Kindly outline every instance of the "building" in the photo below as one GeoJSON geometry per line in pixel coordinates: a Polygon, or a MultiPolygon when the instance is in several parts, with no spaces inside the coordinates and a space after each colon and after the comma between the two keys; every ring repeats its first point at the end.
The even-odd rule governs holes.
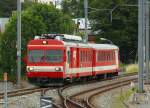
{"type": "Polygon", "coordinates": [[[9,18],[0,18],[0,32],[2,32],[2,34],[5,30],[6,25],[9,21],[9,18]]]}
{"type": "MultiPolygon", "coordinates": [[[[76,32],[80,32],[78,33],[84,34],[85,32],[85,18],[75,18],[77,19],[72,19],[75,23],[77,25],[76,30],[76,32]]],[[[88,38],[88,42],[93,43],[95,43],[96,39],[96,37],[94,33],[92,32],[90,23],[88,20],[87,25],[88,38]]]]}
{"type": "MultiPolygon", "coordinates": [[[[79,24],[79,28],[80,30],[85,29],[85,18],[77,18],[72,20],[76,23],[74,24],[79,24]]],[[[87,21],[87,28],[90,29],[91,29],[90,23],[91,22],[87,21]]]]}
{"type": "MultiPolygon", "coordinates": [[[[85,18],[75,18],[77,19],[72,19],[76,25],[76,32],[84,33],[85,31],[85,18]]],[[[88,34],[91,34],[91,28],[89,20],[87,23],[87,30],[88,34]]]]}

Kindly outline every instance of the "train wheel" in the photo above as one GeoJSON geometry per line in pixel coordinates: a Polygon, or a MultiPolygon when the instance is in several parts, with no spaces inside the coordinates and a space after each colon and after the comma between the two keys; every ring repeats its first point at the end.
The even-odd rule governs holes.
{"type": "Polygon", "coordinates": [[[72,83],[73,81],[73,79],[71,78],[66,78],[65,82],[68,84],[72,83]]]}
{"type": "Polygon", "coordinates": [[[86,82],[88,78],[86,77],[84,77],[80,79],[84,82],[86,82]]]}

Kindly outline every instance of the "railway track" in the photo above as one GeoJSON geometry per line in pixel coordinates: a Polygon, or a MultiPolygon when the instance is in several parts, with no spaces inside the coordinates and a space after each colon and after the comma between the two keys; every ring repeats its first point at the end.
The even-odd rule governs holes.
{"type": "MultiPolygon", "coordinates": [[[[94,107],[91,103],[92,98],[96,95],[99,94],[106,92],[113,89],[118,88],[118,87],[127,85],[131,83],[131,81],[137,81],[137,78],[136,77],[130,78],[128,77],[130,76],[134,76],[137,74],[133,73],[135,74],[129,74],[122,76],[124,77],[120,76],[124,79],[117,79],[120,78],[119,76],[114,78],[113,80],[112,78],[112,82],[101,86],[90,89],[83,91],[80,92],[70,96],[65,96],[63,93],[63,91],[68,90],[66,89],[72,86],[71,84],[71,86],[69,85],[60,89],[59,88],[59,92],[58,90],[59,94],[61,97],[63,101],[63,106],[64,104],[63,108],[65,107],[66,108],[94,108],[94,107]]],[[[110,78],[109,80],[111,80],[110,78]]]]}
{"type": "MultiPolygon", "coordinates": [[[[42,96],[42,94],[47,92],[48,90],[53,89],[52,87],[42,88],[36,87],[32,87],[34,88],[25,89],[21,89],[9,92],[8,93],[8,97],[22,96],[25,95],[31,94],[36,92],[40,92],[41,94],[42,96]]],[[[62,108],[60,106],[54,103],[52,103],[54,107],[55,108],[62,108]]],[[[4,97],[4,93],[0,93],[0,99],[3,99],[4,97]]]]}
{"type": "MultiPolygon", "coordinates": [[[[62,102],[64,106],[63,107],[64,108],[64,107],[67,108],[88,108],[84,106],[86,105],[84,104],[83,104],[83,100],[88,100],[87,101],[88,104],[88,102],[90,99],[91,98],[85,99],[83,99],[82,102],[79,102],[78,99],[73,98],[73,96],[67,96],[63,95],[63,91],[69,87],[71,87],[75,85],[78,85],[76,84],[72,84],[70,85],[66,85],[64,88],[63,86],[60,90],[59,88],[59,92],[58,90],[59,94],[61,97],[63,101],[64,102],[62,102]]],[[[45,92],[51,89],[54,89],[54,87],[41,88],[37,87],[32,87],[34,88],[25,89],[21,89],[9,92],[8,93],[8,97],[12,97],[26,95],[31,94],[37,92],[45,92]]],[[[90,83],[94,83],[99,81],[95,81],[95,80],[93,81],[85,82],[80,84],[80,85],[84,85],[88,83],[88,84],[90,83]]],[[[54,108],[62,108],[62,106],[63,105],[57,105],[57,103],[53,103],[54,108]]],[[[136,75],[136,73],[132,74],[129,74],[121,76],[122,77],[124,77],[136,75]]],[[[4,93],[0,93],[0,99],[3,99],[4,97],[4,93]]],[[[121,78],[120,77],[120,76],[118,76],[113,79],[121,78]]],[[[107,80],[112,80],[110,79],[112,78],[108,79],[107,80]]],[[[105,80],[101,80],[104,81],[105,81],[105,80]]],[[[85,103],[85,101],[84,102],[85,103]]]]}
{"type": "MultiPolygon", "coordinates": [[[[34,88],[25,89],[21,89],[13,91],[11,91],[7,93],[8,95],[8,97],[12,97],[26,95],[31,94],[37,92],[42,92],[40,93],[45,92],[53,88],[47,87],[49,88],[45,88],[33,87],[34,88]]],[[[0,93],[0,99],[3,99],[4,97],[4,93],[0,93]]]]}
{"type": "MultiPolygon", "coordinates": [[[[121,82],[119,81],[109,84],[107,84],[103,86],[89,90],[84,92],[86,94],[91,94],[89,96],[83,99],[84,103],[84,104],[86,107],[87,108],[94,108],[94,105],[92,105],[92,98],[95,97],[95,96],[103,93],[114,89],[117,88],[128,85],[132,82],[135,81],[133,82],[137,81],[137,78],[134,78],[130,79],[126,79],[121,82]]],[[[80,96],[80,94],[84,95],[82,94],[84,93],[80,93],[75,95],[78,96],[76,95],[80,96]]]]}
{"type": "Polygon", "coordinates": [[[66,86],[58,90],[58,92],[60,96],[63,101],[63,107],[68,108],[83,108],[85,107],[80,104],[72,100],[68,97],[64,95],[63,96],[63,91],[69,87],[71,86],[68,86],[70,85],[66,86]]]}

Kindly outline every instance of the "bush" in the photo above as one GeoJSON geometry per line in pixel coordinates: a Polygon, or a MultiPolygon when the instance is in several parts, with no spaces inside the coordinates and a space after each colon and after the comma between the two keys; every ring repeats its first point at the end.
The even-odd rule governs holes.
{"type": "MultiPolygon", "coordinates": [[[[64,15],[61,11],[57,9],[52,5],[50,3],[50,5],[35,3],[30,7],[29,7],[22,11],[22,25],[21,32],[22,56],[22,60],[26,54],[26,47],[29,40],[33,39],[35,35],[40,35],[46,33],[72,33],[73,31],[73,22],[72,24],[71,19],[68,15],[64,15]]],[[[9,75],[11,79],[16,76],[17,66],[16,67],[17,61],[17,51],[16,47],[17,27],[17,17],[15,13],[14,13],[9,22],[4,33],[1,37],[0,42],[0,54],[1,59],[0,59],[2,66],[2,72],[8,72],[9,75]]],[[[25,66],[22,61],[22,73],[26,71],[25,66]]]]}
{"type": "Polygon", "coordinates": [[[127,73],[131,73],[138,72],[138,65],[136,64],[130,64],[126,66],[125,70],[127,73]]]}

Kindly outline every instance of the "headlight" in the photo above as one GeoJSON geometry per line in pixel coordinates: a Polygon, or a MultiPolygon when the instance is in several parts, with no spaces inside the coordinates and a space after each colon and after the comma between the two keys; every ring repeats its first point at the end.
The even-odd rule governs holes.
{"type": "Polygon", "coordinates": [[[45,45],[49,43],[47,41],[43,41],[44,46],[45,45]]]}
{"type": "Polygon", "coordinates": [[[60,67],[56,67],[55,70],[57,71],[61,71],[61,68],[60,67]]]}
{"type": "Polygon", "coordinates": [[[29,71],[33,71],[35,69],[33,67],[29,67],[28,70],[29,71]]]}

